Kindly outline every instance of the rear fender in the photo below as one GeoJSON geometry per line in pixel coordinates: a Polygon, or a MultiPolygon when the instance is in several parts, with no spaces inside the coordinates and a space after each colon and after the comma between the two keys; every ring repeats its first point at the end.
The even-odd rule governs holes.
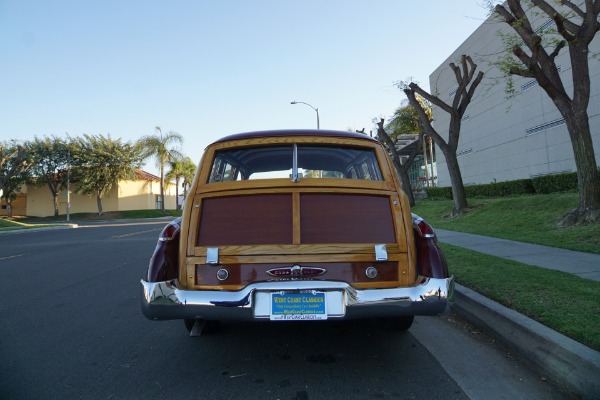
{"type": "Polygon", "coordinates": [[[147,282],[157,282],[178,279],[178,264],[180,233],[180,217],[167,225],[161,233],[153,254],[150,260],[147,272],[147,282]]]}
{"type": "Polygon", "coordinates": [[[417,267],[418,275],[433,278],[449,278],[449,273],[446,258],[442,250],[439,245],[437,238],[433,229],[424,219],[412,213],[413,230],[417,255],[417,267]]]}

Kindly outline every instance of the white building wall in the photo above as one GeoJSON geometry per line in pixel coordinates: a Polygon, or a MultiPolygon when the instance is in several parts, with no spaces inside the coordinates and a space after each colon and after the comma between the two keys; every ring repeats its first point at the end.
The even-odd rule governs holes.
{"type": "MultiPolygon", "coordinates": [[[[430,75],[430,91],[450,105],[453,99],[453,91],[458,87],[454,74],[448,65],[452,62],[459,66],[461,54],[470,55],[478,67],[477,71],[483,71],[485,75],[465,113],[463,120],[458,149],[460,167],[465,185],[505,181],[576,170],[568,132],[564,123],[542,129],[544,125],[563,118],[545,92],[530,78],[514,77],[515,96],[509,99],[506,92],[505,80],[501,78],[501,72],[491,64],[501,54],[503,47],[498,31],[512,33],[509,26],[490,17],[430,75]]],[[[588,110],[597,162],[600,162],[600,59],[590,59],[591,97],[588,110]]],[[[566,47],[556,59],[568,94],[572,92],[571,68],[566,47]]],[[[435,106],[433,127],[447,140],[448,135],[449,115],[435,106]]],[[[444,154],[437,148],[438,186],[451,186],[444,154]]],[[[591,44],[591,54],[600,54],[600,34],[591,44]]],[[[546,22],[547,18],[533,24],[538,26],[546,22]]]]}

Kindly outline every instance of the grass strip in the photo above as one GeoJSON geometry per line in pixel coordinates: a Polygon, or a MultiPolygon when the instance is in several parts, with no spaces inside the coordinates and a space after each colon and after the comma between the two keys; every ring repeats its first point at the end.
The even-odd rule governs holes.
{"type": "Polygon", "coordinates": [[[478,234],[578,251],[600,254],[600,224],[581,225],[568,228],[559,228],[557,224],[565,213],[577,207],[578,201],[578,193],[560,193],[556,194],[522,196],[482,199],[468,199],[471,210],[459,217],[453,218],[448,217],[453,206],[452,200],[419,200],[412,211],[426,219],[435,228],[447,229],[463,232],[478,234]]]}
{"type": "Polygon", "coordinates": [[[45,227],[65,225],[63,224],[31,224],[8,220],[0,217],[0,231],[18,230],[23,229],[32,229],[45,227]]]}
{"type": "Polygon", "coordinates": [[[600,351],[600,303],[597,298],[600,291],[600,282],[584,279],[564,272],[536,267],[488,255],[442,243],[441,245],[447,257],[451,273],[461,285],[468,287],[501,304],[525,315],[593,349],[600,351]]]}

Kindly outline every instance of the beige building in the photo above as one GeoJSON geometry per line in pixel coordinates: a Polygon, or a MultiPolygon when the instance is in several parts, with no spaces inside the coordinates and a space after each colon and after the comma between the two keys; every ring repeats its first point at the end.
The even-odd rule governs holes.
{"type": "MultiPolygon", "coordinates": [[[[103,212],[150,209],[160,209],[160,178],[144,171],[137,170],[135,180],[121,181],[108,192],[102,199],[103,212]]],[[[13,215],[23,215],[43,217],[54,215],[53,199],[50,191],[46,185],[37,187],[29,185],[22,189],[21,193],[13,203],[13,215]]],[[[71,183],[70,213],[91,213],[98,212],[96,198],[76,194],[77,183],[71,183]]],[[[167,182],[165,186],[165,209],[176,209],[176,188],[174,183],[167,182]]],[[[59,213],[62,215],[66,214],[67,202],[67,193],[65,189],[59,196],[59,213]]],[[[6,203],[3,198],[0,209],[0,216],[7,215],[6,203]]]]}

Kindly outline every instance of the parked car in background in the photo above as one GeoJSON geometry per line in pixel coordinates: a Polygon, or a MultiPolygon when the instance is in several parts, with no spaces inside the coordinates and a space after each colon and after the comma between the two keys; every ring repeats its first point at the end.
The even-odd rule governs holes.
{"type": "Polygon", "coordinates": [[[453,299],[454,282],[430,224],[412,213],[384,145],[369,136],[353,132],[318,130],[279,130],[230,135],[208,146],[201,161],[181,218],[169,223],[162,232],[148,268],[147,276],[141,281],[142,309],[147,318],[155,320],[182,319],[190,331],[208,330],[219,320],[251,320],[278,321],[368,318],[383,318],[401,330],[409,329],[415,315],[441,315],[447,312],[453,299]]]}

